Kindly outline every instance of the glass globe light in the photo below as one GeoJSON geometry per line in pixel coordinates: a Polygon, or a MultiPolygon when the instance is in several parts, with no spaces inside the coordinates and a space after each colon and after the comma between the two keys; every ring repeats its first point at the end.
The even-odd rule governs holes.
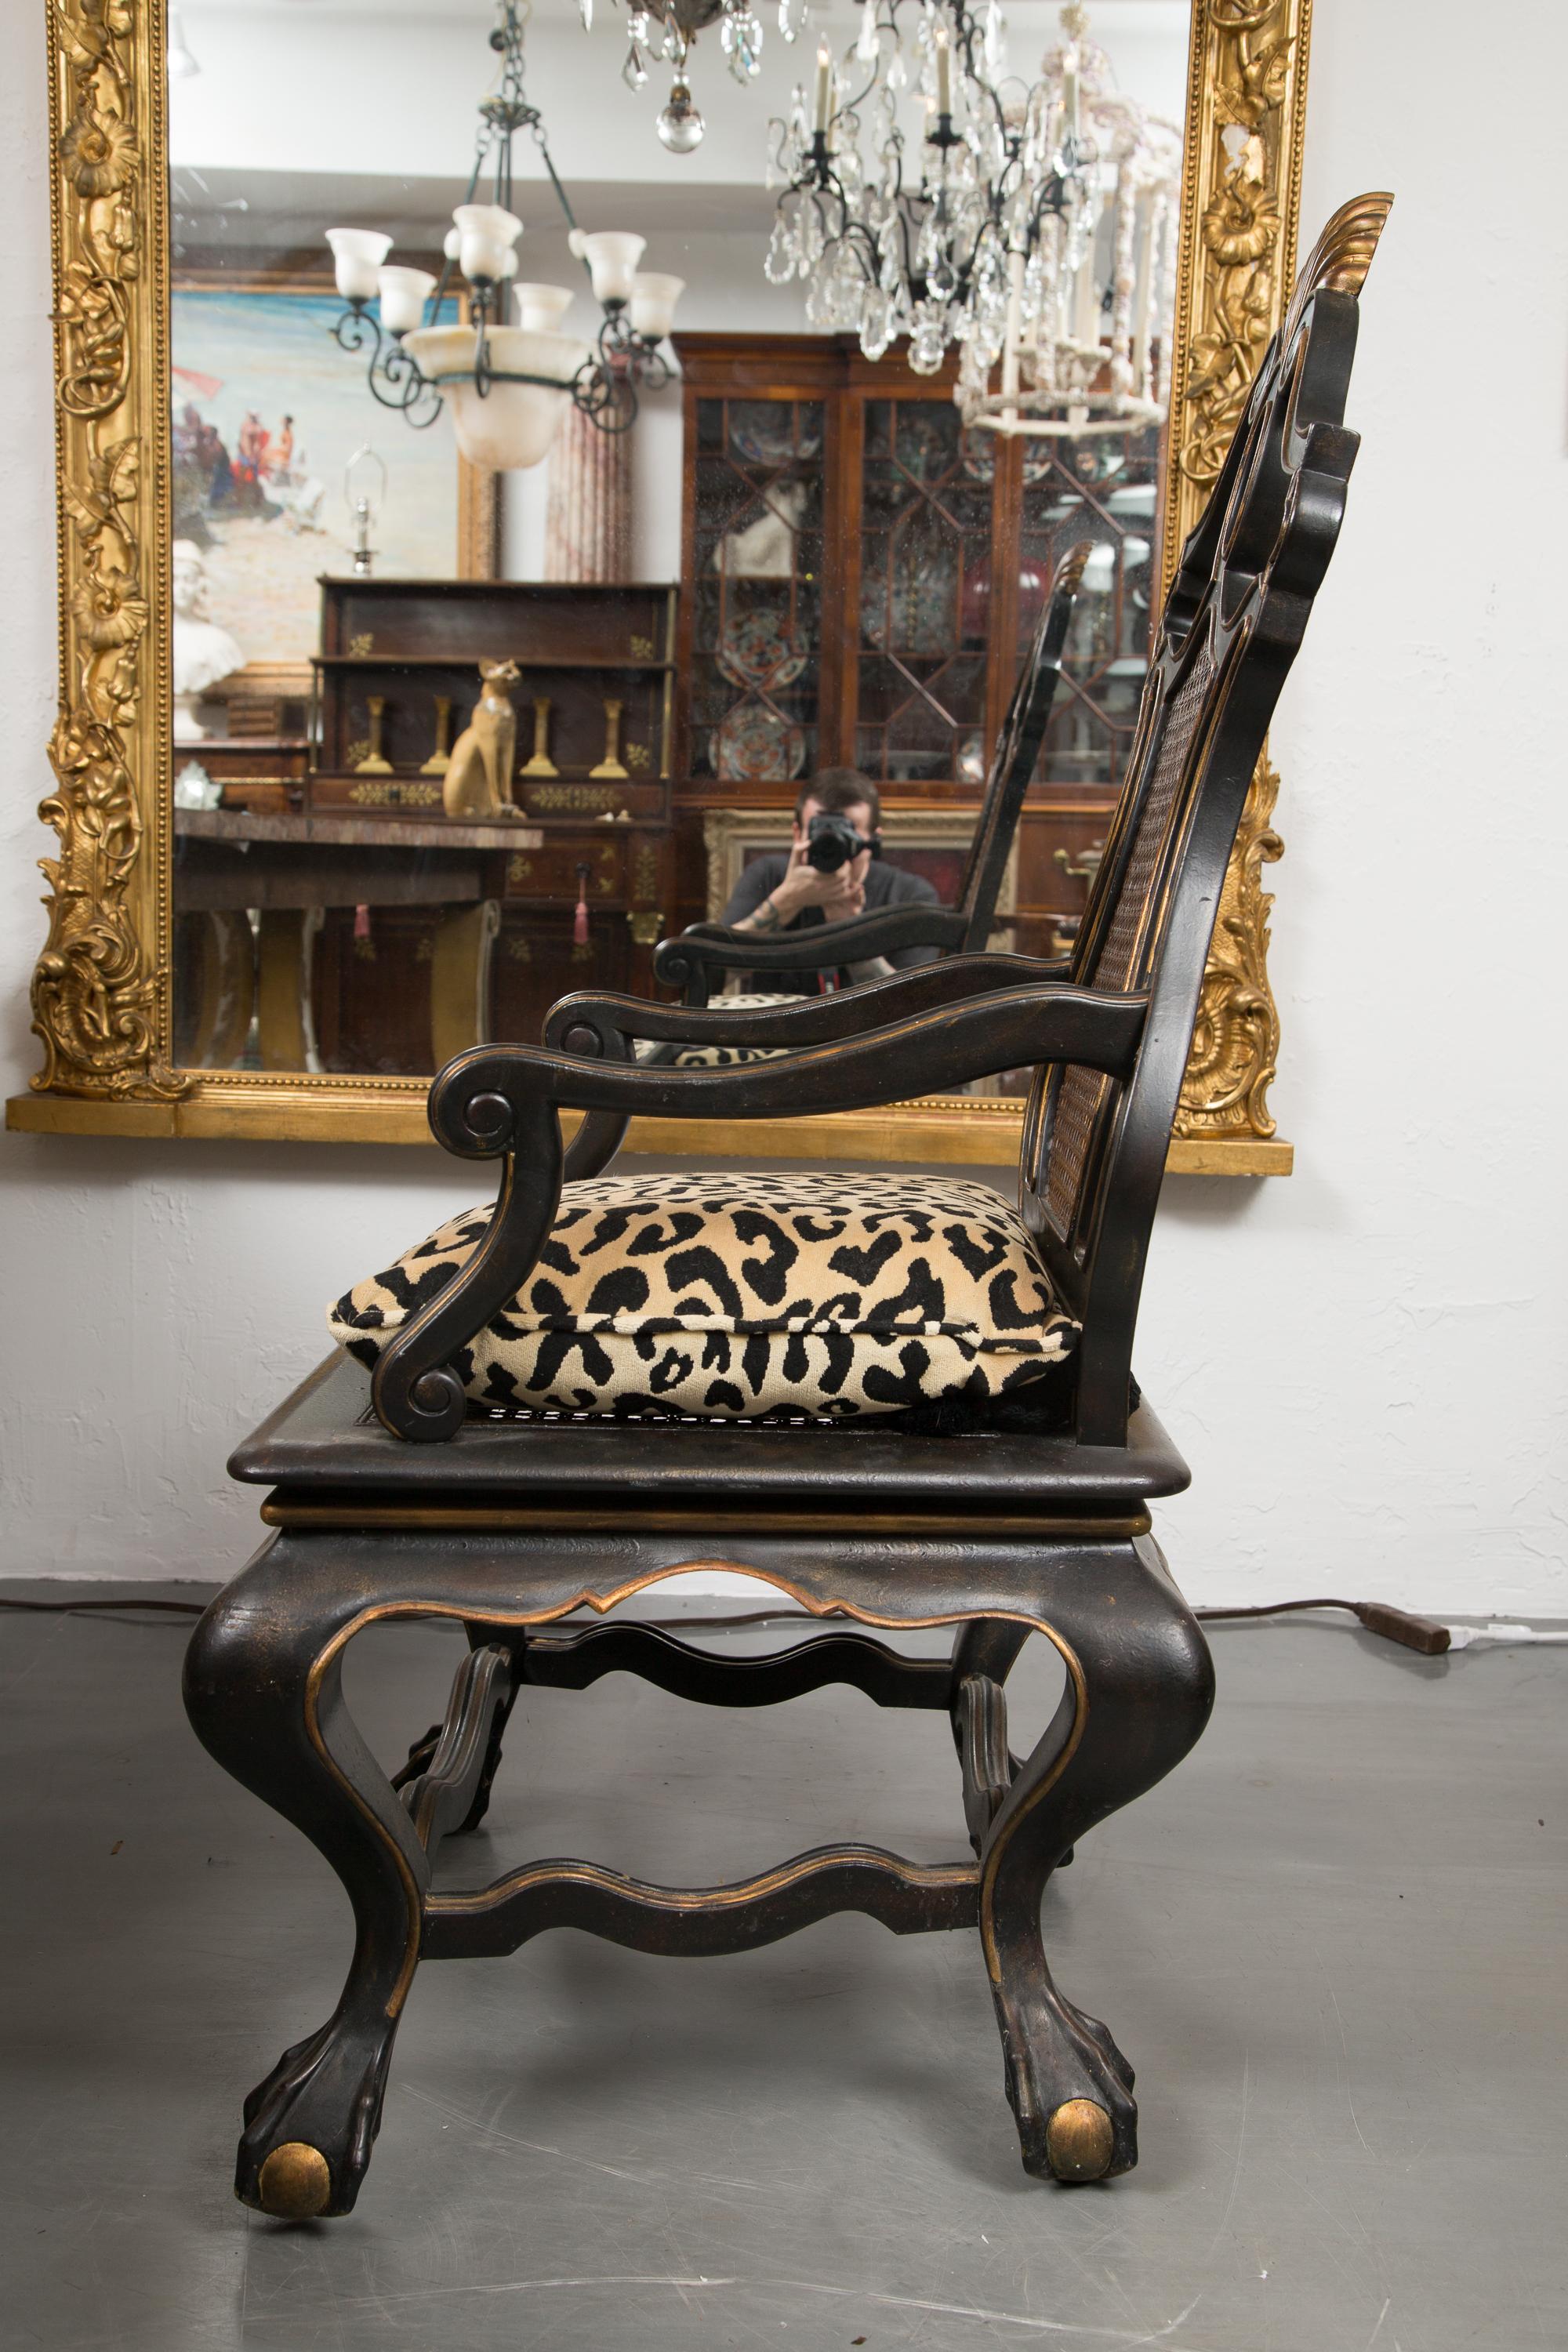
{"type": "Polygon", "coordinates": [[[693,101],[689,85],[678,78],[673,84],[668,103],[658,118],[656,127],[658,137],[668,151],[679,154],[690,153],[700,142],[706,131],[704,119],[693,101]]]}

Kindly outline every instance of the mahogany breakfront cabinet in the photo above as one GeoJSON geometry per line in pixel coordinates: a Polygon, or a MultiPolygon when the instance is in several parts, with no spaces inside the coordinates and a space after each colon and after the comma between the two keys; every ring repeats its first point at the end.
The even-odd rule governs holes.
{"type": "MultiPolygon", "coordinates": [[[[991,747],[1061,548],[1088,536],[1099,544],[1086,573],[1053,718],[1021,829],[1012,940],[1026,954],[1058,953],[1076,925],[1131,742],[1150,637],[1161,436],[1153,429],[1068,441],[1012,440],[962,428],[950,373],[916,377],[898,347],[880,362],[867,362],[850,338],[693,333],[674,338],[684,378],[684,539],[678,630],[672,929],[709,912],[707,817],[716,810],[787,813],[801,779],[824,765],[852,764],[874,779],[894,820],[977,805],[991,747]]],[[[954,899],[963,856],[956,844],[942,854],[900,853],[954,899]]]]}

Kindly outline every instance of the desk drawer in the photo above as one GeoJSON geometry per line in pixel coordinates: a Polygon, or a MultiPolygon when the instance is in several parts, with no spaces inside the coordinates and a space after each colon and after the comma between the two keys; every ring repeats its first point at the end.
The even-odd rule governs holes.
{"type": "Polygon", "coordinates": [[[580,888],[579,864],[588,867],[585,895],[589,905],[618,906],[626,902],[626,843],[624,835],[606,839],[603,834],[584,833],[583,836],[552,839],[540,848],[519,851],[506,860],[504,896],[510,899],[576,905],[580,888]]]}

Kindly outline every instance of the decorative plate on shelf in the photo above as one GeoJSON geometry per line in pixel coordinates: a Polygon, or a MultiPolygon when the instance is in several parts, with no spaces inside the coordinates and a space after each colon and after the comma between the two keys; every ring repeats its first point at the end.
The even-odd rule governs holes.
{"type": "Polygon", "coordinates": [[[920,403],[898,403],[890,446],[884,447],[879,440],[867,454],[869,462],[892,460],[904,474],[923,482],[951,470],[961,430],[951,408],[934,408],[920,403]]]}
{"type": "Polygon", "coordinates": [[[715,774],[720,780],[748,782],[794,780],[804,771],[807,746],[804,730],[762,702],[749,700],[736,706],[714,731],[710,745],[715,774]]]}
{"type": "Polygon", "coordinates": [[[863,574],[860,603],[861,641],[886,653],[937,656],[955,649],[954,639],[958,584],[958,551],[949,542],[932,543],[930,536],[912,530],[895,540],[887,574],[863,574]]]}
{"type": "Polygon", "coordinates": [[[816,456],[821,446],[821,424],[808,415],[799,415],[789,402],[732,403],[730,412],[730,439],[734,453],[754,465],[781,466],[795,459],[808,459],[816,456]]]}
{"type": "Polygon", "coordinates": [[[714,654],[719,670],[732,685],[757,691],[775,690],[800,677],[809,657],[809,648],[784,610],[758,605],[729,617],[714,654]]]}

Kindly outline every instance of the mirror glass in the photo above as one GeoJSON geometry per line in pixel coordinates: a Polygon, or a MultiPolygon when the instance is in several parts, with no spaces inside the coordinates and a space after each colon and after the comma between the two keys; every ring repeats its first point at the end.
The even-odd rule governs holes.
{"type": "MultiPolygon", "coordinates": [[[[507,92],[496,5],[468,0],[194,0],[170,14],[175,1058],[202,1068],[420,1077],[480,1038],[536,1039],[549,1004],[574,987],[658,992],[653,948],[691,922],[742,919],[803,933],[803,963],[784,974],[715,973],[714,995],[856,984],[871,966],[827,961],[818,932],[859,909],[905,898],[958,906],[1006,703],[1066,548],[1091,541],[1050,724],[987,925],[990,943],[1047,957],[1069,946],[1121,781],[1140,694],[1157,581],[1164,433],[1153,404],[1103,429],[1011,436],[960,414],[957,346],[910,366],[910,343],[852,331],[787,194],[821,100],[818,42],[830,53],[833,160],[851,190],[845,114],[873,180],[896,127],[917,169],[943,68],[902,0],[910,83],[886,112],[854,56],[864,8],[765,8],[759,72],[742,87],[727,69],[722,19],[696,31],[684,101],[657,21],[635,60],[620,6],[542,0],[522,21],[524,67],[510,191],[497,189],[493,152],[474,183],[480,101],[507,92]],[[637,330],[636,362],[600,369],[598,421],[569,392],[590,383],[605,320],[637,330]],[[878,842],[840,866],[810,861],[813,816],[878,842]],[[473,387],[474,301],[489,301],[486,397],[473,387]],[[453,212],[503,194],[514,226],[453,212]],[[424,375],[414,398],[398,320],[413,331],[424,375]],[[872,798],[841,783],[810,793],[823,772],[857,771],[872,798]],[[571,248],[563,196],[591,244],[571,248]]],[[[1084,143],[1132,100],[1180,143],[1189,26],[1185,0],[1100,0],[1075,48],[1084,143]]],[[[1150,194],[1130,240],[1099,205],[1068,333],[1142,336],[1156,393],[1175,226],[1152,226],[1150,194]]],[[[1063,34],[1058,7],[1006,7],[1007,58],[989,64],[1010,129],[1063,34]]],[[[1012,1073],[973,1090],[1010,1097],[1012,1073]]]]}

